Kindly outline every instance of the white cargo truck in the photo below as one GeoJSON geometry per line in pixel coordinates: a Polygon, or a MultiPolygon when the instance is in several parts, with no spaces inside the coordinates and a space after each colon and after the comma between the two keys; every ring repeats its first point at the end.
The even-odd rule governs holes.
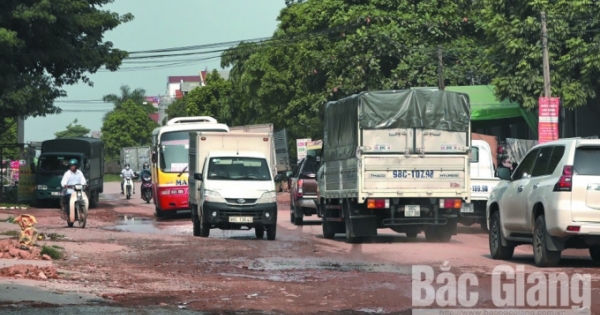
{"type": "Polygon", "coordinates": [[[363,237],[377,236],[377,229],[388,228],[414,238],[423,230],[428,241],[448,242],[456,232],[458,216],[463,203],[470,202],[469,156],[471,140],[469,99],[467,94],[443,91],[415,90],[378,91],[364,92],[327,104],[324,114],[324,131],[321,167],[317,175],[318,185],[318,215],[323,218],[323,234],[325,238],[333,238],[336,233],[345,233],[348,242],[361,242],[363,237]]]}
{"type": "Polygon", "coordinates": [[[272,143],[274,155],[273,162],[274,170],[279,173],[284,173],[290,170],[290,165],[287,138],[287,133],[285,129],[274,131],[274,126],[270,123],[266,124],[247,125],[239,126],[229,126],[229,132],[246,132],[261,133],[265,132],[273,134],[273,139],[272,143]]]}
{"type": "Polygon", "coordinates": [[[263,238],[266,231],[268,241],[276,238],[277,207],[273,165],[273,158],[272,133],[245,133],[191,132],[189,150],[189,202],[192,213],[193,231],[194,236],[208,237],[212,228],[226,230],[255,229],[256,238],[263,238]]]}
{"type": "Polygon", "coordinates": [[[472,140],[470,159],[471,195],[471,203],[465,203],[461,209],[459,223],[469,226],[478,222],[483,230],[487,232],[486,211],[486,204],[492,191],[499,182],[500,184],[500,179],[495,176],[495,172],[492,153],[490,145],[485,140],[472,140]]]}

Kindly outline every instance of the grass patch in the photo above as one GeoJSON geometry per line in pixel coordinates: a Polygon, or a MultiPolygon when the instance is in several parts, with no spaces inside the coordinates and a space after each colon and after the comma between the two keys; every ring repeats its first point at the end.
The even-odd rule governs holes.
{"type": "Polygon", "coordinates": [[[10,230],[12,231],[6,231],[0,232],[0,235],[8,236],[17,237],[20,235],[20,231],[14,230],[10,230]]]}
{"type": "Polygon", "coordinates": [[[64,250],[64,247],[62,247],[57,245],[53,245],[50,247],[60,250],[64,250]]]}
{"type": "Polygon", "coordinates": [[[53,241],[59,240],[60,239],[65,238],[65,235],[63,235],[55,233],[51,233],[47,235],[46,235],[48,239],[52,240],[53,241]]]}
{"type": "Polygon", "coordinates": [[[40,255],[47,255],[53,259],[54,260],[58,260],[62,258],[64,256],[63,255],[62,251],[52,246],[51,247],[47,246],[44,245],[41,250],[40,255]]]}
{"type": "Polygon", "coordinates": [[[6,220],[5,222],[10,223],[15,223],[15,218],[11,216],[9,216],[6,220]]]}
{"type": "Polygon", "coordinates": [[[105,174],[104,177],[104,182],[119,182],[121,181],[121,177],[117,174],[105,174]]]}

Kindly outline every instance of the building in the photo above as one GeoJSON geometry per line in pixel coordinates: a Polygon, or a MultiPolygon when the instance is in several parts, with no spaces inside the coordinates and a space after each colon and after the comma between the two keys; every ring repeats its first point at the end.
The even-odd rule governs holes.
{"type": "Polygon", "coordinates": [[[199,75],[187,76],[169,76],[167,80],[167,90],[166,92],[167,96],[174,98],[179,98],[188,93],[194,88],[200,86],[205,86],[205,82],[207,71],[200,71],[199,75]]]}

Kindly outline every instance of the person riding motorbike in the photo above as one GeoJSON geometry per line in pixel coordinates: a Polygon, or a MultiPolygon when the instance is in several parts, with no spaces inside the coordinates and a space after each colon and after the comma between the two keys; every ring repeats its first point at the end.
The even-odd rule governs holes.
{"type": "Polygon", "coordinates": [[[63,196],[63,201],[65,213],[68,215],[69,211],[69,203],[71,195],[74,191],[73,189],[67,187],[67,186],[82,185],[88,185],[84,175],[78,168],[78,163],[77,159],[71,159],[68,164],[70,169],[66,171],[61,181],[61,186],[66,189],[63,196]]]}
{"type": "MultiPolygon", "coordinates": [[[[145,177],[151,177],[151,173],[150,171],[149,164],[144,162],[143,167],[140,177],[141,178],[143,179],[145,177]]],[[[144,185],[143,181],[142,181],[140,190],[142,195],[141,197],[143,200],[143,185],[144,185]]]]}
{"type": "MultiPolygon", "coordinates": [[[[124,194],[124,185],[125,179],[128,175],[133,180],[134,176],[135,178],[135,173],[132,169],[131,171],[130,165],[131,164],[127,163],[122,171],[120,175],[122,179],[121,184],[121,194],[124,194]]],[[[133,194],[135,194],[135,186],[133,185],[132,184],[133,188],[133,194]]]]}

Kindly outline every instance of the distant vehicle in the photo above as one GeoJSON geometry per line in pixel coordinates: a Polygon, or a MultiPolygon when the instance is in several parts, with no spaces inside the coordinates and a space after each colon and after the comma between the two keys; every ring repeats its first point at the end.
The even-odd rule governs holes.
{"type": "Polygon", "coordinates": [[[302,160],[290,177],[290,221],[296,225],[302,225],[304,216],[311,216],[317,214],[317,187],[316,174],[320,166],[319,157],[311,156],[310,155],[302,160]]]}
{"type": "Polygon", "coordinates": [[[194,131],[229,132],[229,127],[224,124],[218,123],[216,119],[206,116],[180,117],[169,120],[166,125],[155,129],[152,134],[153,139],[152,166],[151,164],[153,187],[154,203],[157,216],[161,217],[174,214],[178,211],[190,209],[188,202],[188,183],[189,143],[190,132],[194,131]]]}
{"type": "Polygon", "coordinates": [[[535,264],[540,267],[550,267],[558,265],[563,250],[571,248],[588,248],[591,259],[600,263],[600,169],[597,165],[600,160],[600,140],[592,140],[577,138],[570,138],[539,144],[531,148],[512,173],[508,168],[498,167],[498,174],[502,181],[493,190],[487,203],[487,217],[489,221],[489,245],[492,258],[504,260],[512,258],[516,246],[524,244],[532,244],[535,264]]]}
{"type": "Polygon", "coordinates": [[[99,139],[93,138],[80,137],[76,138],[65,138],[49,140],[42,142],[41,154],[38,160],[37,167],[32,167],[32,171],[35,172],[35,180],[36,184],[35,193],[37,201],[40,206],[52,202],[58,205],[63,193],[63,189],[60,183],[65,172],[69,169],[68,162],[71,159],[76,159],[79,163],[79,168],[83,173],[88,183],[86,190],[89,201],[89,207],[93,208],[97,207],[99,200],[99,194],[103,193],[104,161],[104,147],[103,142],[99,139]]]}

